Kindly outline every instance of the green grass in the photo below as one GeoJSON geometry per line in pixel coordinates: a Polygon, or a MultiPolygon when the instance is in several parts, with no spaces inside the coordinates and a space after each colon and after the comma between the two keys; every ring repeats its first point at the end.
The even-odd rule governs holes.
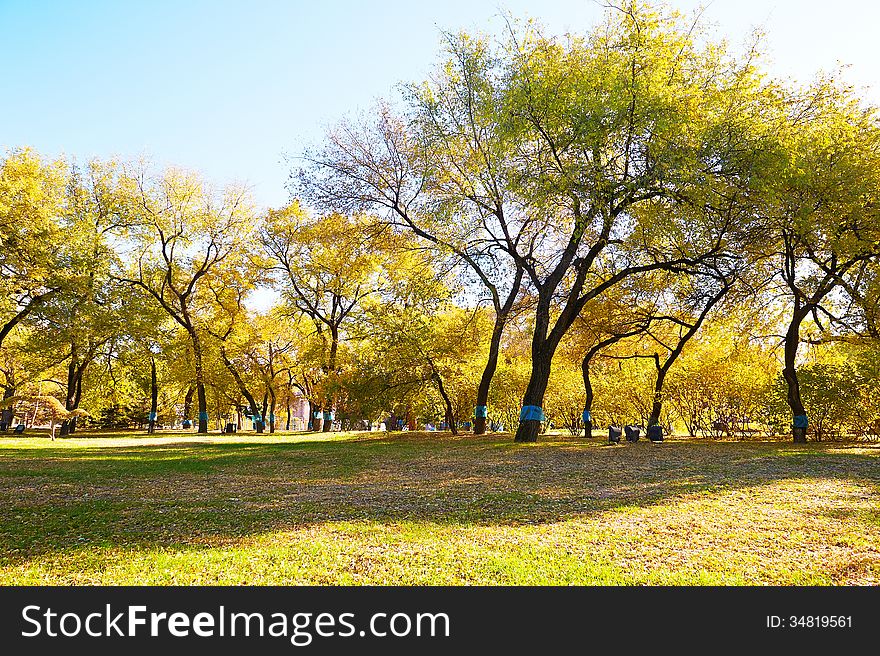
{"type": "Polygon", "coordinates": [[[390,436],[373,434],[255,436],[119,435],[49,441],[42,437],[0,438],[0,584],[875,584],[880,582],[880,444],[797,444],[679,440],[612,447],[553,435],[534,445],[515,445],[507,434],[477,438],[421,433],[390,436]]]}

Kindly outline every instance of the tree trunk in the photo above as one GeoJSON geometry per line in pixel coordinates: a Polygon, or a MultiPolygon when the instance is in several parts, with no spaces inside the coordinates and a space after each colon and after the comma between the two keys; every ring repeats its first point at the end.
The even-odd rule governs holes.
{"type": "Polygon", "coordinates": [[[255,423],[258,433],[262,433],[265,431],[267,415],[268,397],[268,392],[265,392],[262,402],[261,410],[259,414],[259,422],[255,423]]]}
{"type": "Polygon", "coordinates": [[[487,361],[483,371],[477,392],[473,434],[478,435],[485,434],[486,429],[488,406],[488,399],[491,382],[497,369],[500,346],[504,325],[506,321],[506,316],[496,315],[495,323],[490,341],[490,347],[487,361]]]}
{"type": "Polygon", "coordinates": [[[532,370],[523,400],[523,410],[520,414],[520,418],[514,439],[517,442],[536,442],[541,431],[541,424],[544,420],[544,413],[541,407],[544,402],[544,395],[547,390],[547,385],[550,379],[550,362],[553,357],[551,353],[541,352],[538,356],[532,355],[532,370]]]}
{"type": "MultiPolygon", "coordinates": [[[[67,383],[65,401],[65,409],[69,411],[74,410],[75,404],[77,361],[77,349],[75,344],[72,343],[70,361],[68,366],[67,379],[67,383]]],[[[71,431],[71,420],[64,420],[60,427],[59,436],[67,436],[71,431]]]]}
{"type": "Polygon", "coordinates": [[[192,410],[192,402],[195,391],[195,387],[191,384],[184,397],[183,418],[184,422],[190,418],[192,410]]]}
{"type": "Polygon", "coordinates": [[[662,393],[666,375],[672,363],[679,352],[680,348],[677,352],[673,351],[661,367],[658,354],[654,355],[656,369],[657,373],[655,381],[654,392],[651,412],[648,421],[648,426],[658,424],[662,410],[662,393]]]}
{"type": "MultiPolygon", "coordinates": [[[[5,407],[0,410],[0,423],[2,423],[4,430],[12,426],[15,415],[15,410],[11,407],[5,407]]],[[[16,389],[14,383],[4,385],[3,400],[5,401],[15,395],[16,389]]]]}
{"type": "Polygon", "coordinates": [[[784,345],[784,363],[783,376],[787,385],[787,401],[793,416],[792,434],[794,443],[805,443],[807,432],[807,418],[800,392],[796,366],[796,358],[799,346],[799,329],[802,322],[809,312],[809,306],[802,308],[796,308],[794,312],[786,334],[784,345]]]}
{"type": "Polygon", "coordinates": [[[322,432],[330,432],[332,428],[333,422],[332,416],[333,412],[332,409],[332,405],[328,402],[329,403],[325,406],[327,409],[323,411],[323,417],[322,432]]]}
{"type": "Polygon", "coordinates": [[[274,391],[270,396],[270,404],[269,409],[268,422],[269,430],[270,434],[275,432],[275,420],[276,398],[274,391]]]}
{"type": "Polygon", "coordinates": [[[247,388],[243,380],[231,361],[229,360],[223,347],[221,345],[221,357],[225,365],[232,375],[241,393],[247,401],[251,410],[254,421],[255,429],[257,433],[263,433],[263,425],[260,419],[260,410],[253,396],[247,388]]]}
{"type": "Polygon", "coordinates": [[[206,393],[204,383],[202,382],[196,382],[196,392],[199,411],[198,429],[197,433],[207,433],[208,429],[209,415],[207,411],[206,393]]]}
{"type": "Polygon", "coordinates": [[[316,405],[312,407],[313,412],[312,415],[312,430],[315,432],[322,432],[323,428],[323,411],[321,406],[316,405]]]}
{"type": "Polygon", "coordinates": [[[518,295],[525,269],[518,267],[508,294],[502,306],[493,286],[492,290],[496,315],[490,342],[490,347],[487,361],[483,371],[477,393],[473,434],[478,435],[486,433],[488,398],[491,382],[497,369],[497,364],[500,351],[500,345],[507,319],[518,295]]]}
{"type": "Polygon", "coordinates": [[[584,438],[592,438],[593,423],[591,416],[591,408],[594,397],[594,393],[591,382],[590,373],[590,353],[583,360],[581,365],[583,381],[586,395],[583,414],[582,416],[584,429],[584,438]]]}
{"type": "Polygon", "coordinates": [[[200,340],[195,330],[191,328],[190,335],[193,346],[194,361],[195,369],[195,383],[198,407],[198,433],[207,433],[209,416],[207,410],[207,406],[204,379],[202,355],[200,340]]]}
{"type": "Polygon", "coordinates": [[[477,392],[473,434],[478,435],[485,434],[487,421],[488,399],[491,382],[497,369],[498,358],[500,351],[500,345],[505,319],[497,315],[491,338],[488,359],[482,374],[477,392]]]}
{"type": "Polygon", "coordinates": [[[155,428],[157,416],[158,388],[155,358],[152,356],[150,361],[151,367],[151,404],[149,416],[148,431],[151,434],[155,432],[155,428]]]}
{"type": "Polygon", "coordinates": [[[547,391],[547,385],[550,381],[550,366],[553,361],[553,354],[556,349],[556,344],[545,338],[549,321],[549,305],[545,310],[536,312],[535,334],[532,338],[532,369],[523,399],[523,406],[514,440],[518,442],[537,442],[544,416],[544,412],[541,406],[544,402],[544,395],[547,391]]]}
{"type": "Polygon", "coordinates": [[[447,424],[451,431],[452,435],[458,435],[458,432],[452,405],[448,395],[445,390],[442,380],[438,372],[435,371],[433,375],[436,385],[445,405],[445,415],[447,424]]]}

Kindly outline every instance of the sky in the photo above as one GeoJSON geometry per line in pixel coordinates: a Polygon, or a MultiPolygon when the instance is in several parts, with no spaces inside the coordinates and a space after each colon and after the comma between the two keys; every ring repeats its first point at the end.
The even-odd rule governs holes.
{"type": "MultiPolygon", "coordinates": [[[[218,186],[231,182],[247,183],[261,206],[279,206],[289,198],[284,186],[290,167],[285,156],[296,156],[306,146],[319,143],[325,130],[343,118],[368,109],[376,99],[394,96],[398,83],[423,80],[436,60],[443,30],[477,30],[499,35],[503,27],[502,13],[540,19],[549,33],[586,32],[602,15],[602,5],[591,0],[445,0],[426,4],[417,0],[199,1],[0,0],[0,150],[29,145],[46,156],[149,158],[158,166],[173,165],[197,171],[218,186]]],[[[702,13],[717,35],[737,46],[746,42],[754,27],[763,29],[772,74],[807,82],[816,72],[846,64],[845,79],[862,88],[868,100],[880,105],[880,4],[866,1],[714,0],[702,13]]],[[[672,0],[668,5],[689,13],[702,3],[672,0]]]]}

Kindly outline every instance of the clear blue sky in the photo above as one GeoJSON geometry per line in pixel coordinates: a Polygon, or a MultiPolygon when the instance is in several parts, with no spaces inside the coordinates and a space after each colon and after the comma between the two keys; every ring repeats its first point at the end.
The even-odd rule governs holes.
{"type": "MultiPolygon", "coordinates": [[[[602,14],[600,5],[590,0],[455,0],[424,3],[413,0],[359,2],[339,0],[242,1],[97,1],[0,0],[0,149],[28,144],[46,155],[70,154],[79,158],[148,155],[156,162],[196,169],[218,184],[234,180],[250,183],[261,205],[278,205],[286,201],[284,152],[295,154],[305,145],[320,140],[324,127],[392,92],[396,82],[422,80],[436,57],[442,29],[501,30],[500,9],[518,16],[534,15],[553,32],[584,31],[602,14]]],[[[846,0],[811,2],[791,0],[714,0],[704,14],[731,43],[741,44],[755,25],[764,27],[775,74],[804,80],[820,69],[833,69],[838,61],[852,65],[846,75],[851,82],[871,87],[866,96],[880,103],[880,10],[874,2],[846,0]]],[[[700,2],[672,0],[671,6],[690,11],[700,2]]]]}

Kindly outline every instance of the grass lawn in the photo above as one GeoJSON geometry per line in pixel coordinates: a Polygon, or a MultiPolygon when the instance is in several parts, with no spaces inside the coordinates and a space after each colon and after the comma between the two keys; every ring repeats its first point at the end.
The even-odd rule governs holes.
{"type": "Polygon", "coordinates": [[[123,435],[50,441],[41,437],[0,437],[0,584],[880,584],[880,444],[852,443],[715,442],[704,440],[670,440],[657,447],[645,442],[617,447],[559,436],[543,436],[538,444],[518,445],[507,435],[451,438],[448,434],[358,434],[334,435],[123,435]]]}

